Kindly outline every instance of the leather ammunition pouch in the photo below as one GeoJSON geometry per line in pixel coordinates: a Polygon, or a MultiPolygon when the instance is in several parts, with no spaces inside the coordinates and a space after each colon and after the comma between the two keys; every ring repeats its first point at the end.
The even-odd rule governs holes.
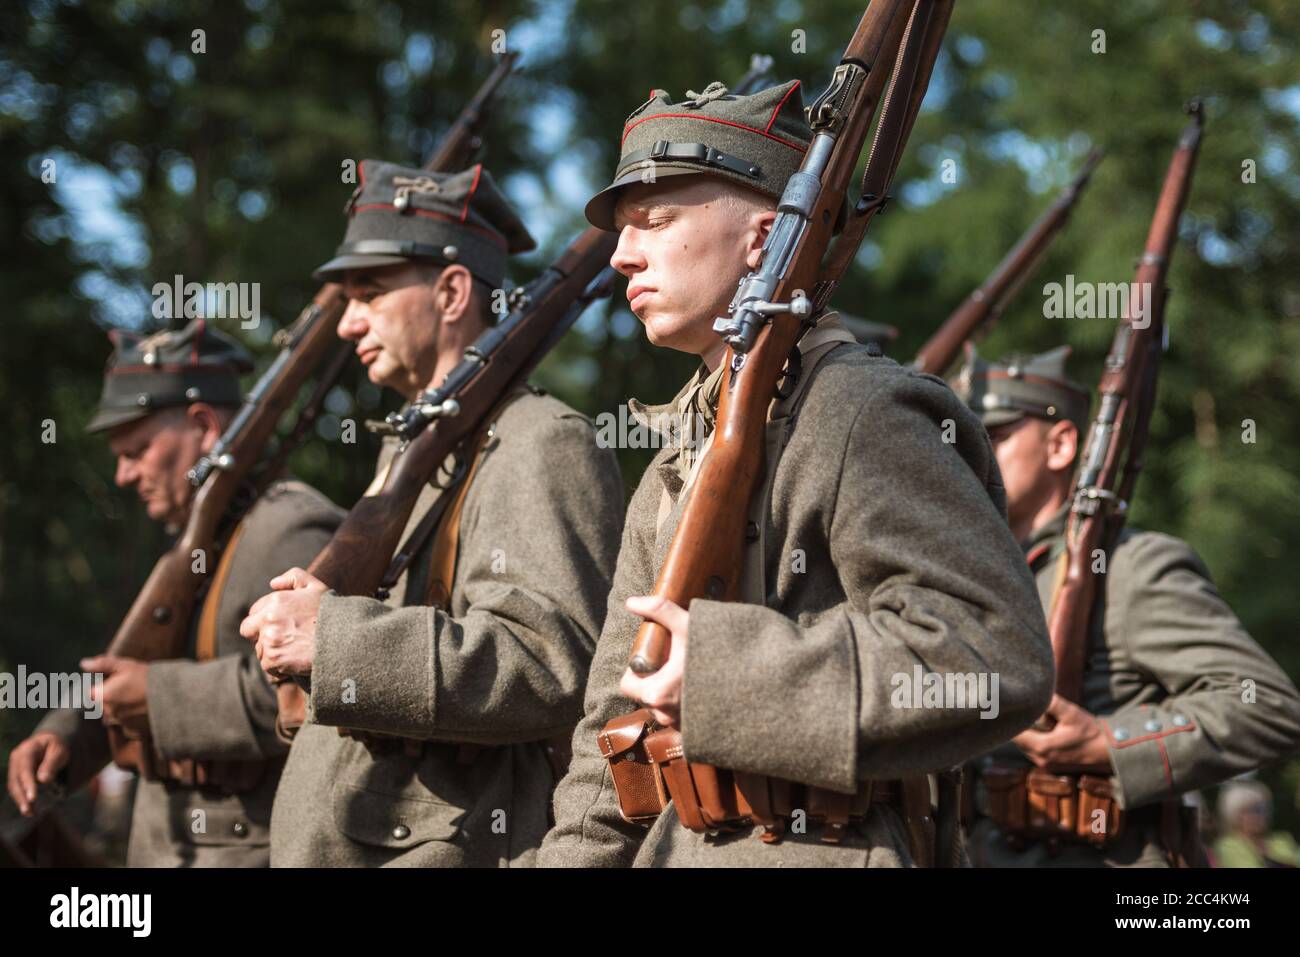
{"type": "Polygon", "coordinates": [[[931,807],[929,781],[924,775],[902,781],[862,781],[856,794],[846,794],[765,775],[733,771],[685,759],[679,730],[656,728],[648,708],[610,721],[597,736],[599,749],[609,764],[621,813],[626,821],[648,825],[665,809],[670,799],[683,827],[699,833],[737,830],[755,825],[763,826],[762,840],[776,844],[796,822],[819,827],[823,843],[839,844],[848,825],[865,819],[872,804],[895,806],[907,825],[913,857],[922,866],[933,866],[936,854],[936,830],[931,807]]]}
{"type": "Polygon", "coordinates": [[[1108,778],[1086,774],[1058,774],[1039,769],[994,764],[979,771],[988,800],[987,814],[1013,847],[1022,847],[1032,841],[1045,841],[1052,852],[1064,844],[1086,844],[1100,849],[1112,845],[1123,833],[1126,816],[1115,797],[1114,786],[1108,778]]]}
{"type": "Polygon", "coordinates": [[[646,747],[646,739],[654,731],[654,722],[648,709],[642,708],[630,714],[614,719],[607,723],[598,736],[598,746],[609,765],[621,814],[628,822],[648,825],[653,822],[667,805],[669,798],[658,766],[651,760],[646,747]]]}

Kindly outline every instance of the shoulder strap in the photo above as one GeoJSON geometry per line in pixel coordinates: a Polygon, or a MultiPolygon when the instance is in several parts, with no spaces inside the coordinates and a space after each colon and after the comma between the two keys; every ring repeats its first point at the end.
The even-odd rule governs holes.
{"type": "Polygon", "coordinates": [[[757,604],[766,604],[766,559],[767,519],[777,467],[790,436],[794,415],[798,410],[808,385],[820,363],[841,344],[857,342],[835,315],[828,315],[819,325],[807,332],[798,343],[801,356],[801,369],[789,395],[775,402],[770,410],[765,439],[764,473],[762,483],[750,503],[749,524],[757,533],[756,546],[745,550],[741,582],[741,600],[757,604]]]}
{"type": "Polygon", "coordinates": [[[484,427],[473,439],[474,457],[437,524],[437,529],[433,541],[428,587],[426,592],[428,603],[444,611],[449,610],[459,545],[460,518],[466,496],[494,434],[496,420],[507,405],[527,391],[526,386],[508,392],[486,417],[484,427]]]}
{"type": "Polygon", "coordinates": [[[486,448],[490,429],[476,437],[476,452],[464,478],[455,489],[452,497],[437,524],[437,530],[433,542],[427,598],[430,605],[446,611],[450,608],[451,591],[458,553],[460,517],[464,501],[486,448]]]}
{"type": "Polygon", "coordinates": [[[196,642],[196,659],[200,661],[213,660],[217,655],[217,629],[220,606],[229,575],[233,565],[233,558],[240,538],[245,527],[245,520],[241,520],[234,529],[226,545],[205,599],[199,619],[196,642]]]}

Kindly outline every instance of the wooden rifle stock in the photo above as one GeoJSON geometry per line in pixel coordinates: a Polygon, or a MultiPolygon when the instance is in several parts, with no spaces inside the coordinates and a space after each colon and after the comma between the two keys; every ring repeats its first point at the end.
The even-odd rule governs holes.
{"type": "Polygon", "coordinates": [[[1086,647],[1098,586],[1094,563],[1098,549],[1108,562],[1127,516],[1148,433],[1160,358],[1163,348],[1165,287],[1169,263],[1177,238],[1177,226],[1188,195],[1203,128],[1201,105],[1196,100],[1187,108],[1193,117],[1184,130],[1168,168],[1126,310],[1117,329],[1098,390],[1099,405],[1086,442],[1075,483],[1066,536],[1065,574],[1055,592],[1048,619],[1056,666],[1056,692],[1074,702],[1081,702],[1086,647]],[[1135,304],[1139,290],[1145,290],[1145,309],[1135,304]]]}
{"type": "Polygon", "coordinates": [[[1042,216],[1028,229],[980,287],[973,291],[919,350],[911,365],[919,371],[942,376],[957,358],[965,342],[994,322],[1032,274],[1064,226],[1103,154],[1102,149],[1093,149],[1085,160],[1083,168],[1042,216]]]}
{"type": "MultiPolygon", "coordinates": [[[[730,346],[724,358],[726,365],[712,446],[703,461],[656,582],[655,594],[686,608],[696,596],[728,601],[738,598],[748,504],[764,471],[766,417],[783,367],[804,326],[791,309],[812,310],[803,292],[827,281],[821,268],[858,158],[900,47],[916,64],[912,82],[928,80],[923,58],[946,27],[951,0],[873,0],[859,23],[828,90],[808,109],[814,136],[800,171],[790,181],[764,248],[762,265],[743,280],[726,317],[715,326],[730,346]]],[[[632,648],[630,667],[640,675],[657,671],[668,658],[670,633],[648,619],[640,627],[632,648]]],[[[880,138],[905,137],[910,122],[892,124],[873,146],[873,162],[895,166],[903,144],[880,138]]],[[[877,205],[859,201],[843,231],[860,235],[877,205]]],[[[887,186],[889,176],[876,179],[887,186]]]]}

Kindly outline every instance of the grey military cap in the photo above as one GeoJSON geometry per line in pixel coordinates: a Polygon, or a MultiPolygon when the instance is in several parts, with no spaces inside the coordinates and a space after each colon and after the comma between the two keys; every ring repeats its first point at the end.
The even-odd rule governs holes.
{"type": "Polygon", "coordinates": [[[989,362],[979,356],[973,344],[966,343],[966,361],[954,387],[957,393],[981,419],[987,429],[1012,423],[1029,416],[1055,421],[1066,420],[1074,423],[1082,435],[1087,430],[1090,395],[1083,387],[1068,378],[1066,364],[1071,351],[1070,346],[1062,346],[1038,355],[1013,355],[1001,362],[989,362]]]}
{"type": "Polygon", "coordinates": [[[478,279],[495,289],[501,286],[505,276],[507,255],[536,248],[534,239],[481,164],[451,175],[369,159],[358,164],[360,182],[345,208],[349,220],[345,236],[334,257],[313,272],[316,279],[337,281],[345,270],[397,264],[414,260],[447,265],[455,263],[463,265],[478,279]]]}
{"type": "Polygon", "coordinates": [[[674,104],[666,90],[651,90],[650,98],[629,116],[623,129],[619,160],[612,183],[590,200],[585,209],[586,218],[598,228],[614,231],[614,211],[620,191],[627,186],[678,175],[703,174],[723,177],[777,199],[801,164],[813,134],[805,120],[800,81],[792,81],[745,96],[732,95],[721,82],[710,83],[701,94],[688,91],[685,99],[674,104]]]}
{"type": "Polygon", "coordinates": [[[213,405],[239,405],[242,399],[239,376],[253,369],[253,361],[247,351],[233,339],[212,328],[202,319],[195,319],[182,329],[165,331],[145,336],[118,329],[109,332],[114,351],[108,360],[99,407],[85,431],[97,433],[140,419],[160,409],[202,402],[213,405]]]}

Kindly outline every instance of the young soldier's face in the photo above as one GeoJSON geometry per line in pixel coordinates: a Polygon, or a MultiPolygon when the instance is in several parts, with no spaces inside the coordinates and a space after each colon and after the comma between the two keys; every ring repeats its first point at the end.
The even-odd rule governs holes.
{"type": "Polygon", "coordinates": [[[219,428],[192,411],[195,406],[184,409],[166,409],[110,430],[108,438],[110,451],[117,459],[115,482],[120,488],[134,488],[151,519],[173,527],[182,524],[187,516],[193,489],[186,473],[219,437],[219,428]]]}
{"type": "Polygon", "coordinates": [[[417,264],[401,264],[373,269],[348,271],[343,282],[344,290],[350,301],[336,332],[341,338],[356,342],[356,352],[373,383],[391,388],[411,399],[428,384],[436,364],[439,320],[430,268],[417,264]]]}
{"type": "Polygon", "coordinates": [[[644,323],[650,342],[700,356],[714,366],[725,348],[712,328],[715,318],[724,314],[740,279],[758,263],[760,251],[775,214],[762,197],[713,177],[689,175],[664,178],[656,183],[628,187],[620,197],[614,216],[620,239],[610,264],[628,279],[627,296],[633,313],[644,323]]]}

